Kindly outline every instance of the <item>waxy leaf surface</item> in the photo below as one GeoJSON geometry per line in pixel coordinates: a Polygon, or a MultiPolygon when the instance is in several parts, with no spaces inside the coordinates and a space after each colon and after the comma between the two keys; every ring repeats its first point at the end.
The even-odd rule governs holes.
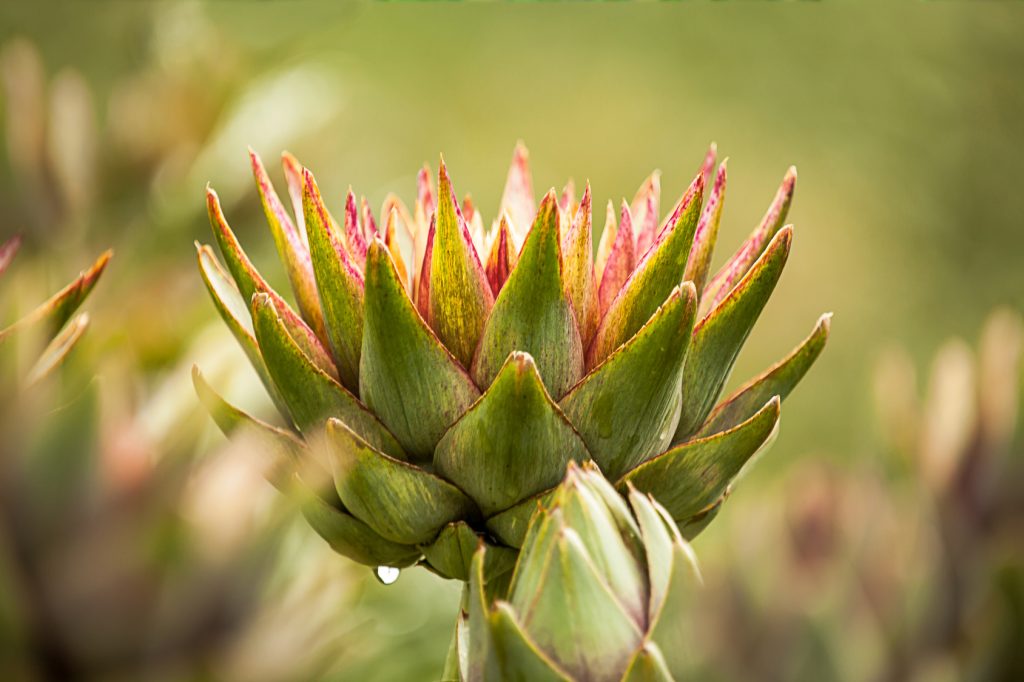
{"type": "Polygon", "coordinates": [[[620,489],[630,482],[637,490],[648,493],[667,509],[674,520],[685,521],[718,499],[749,458],[768,440],[778,422],[780,402],[776,396],[747,421],[728,431],[677,446],[639,466],[627,474],[620,483],[620,489]]]}
{"type": "Polygon", "coordinates": [[[691,283],[687,284],[671,293],[663,305],[637,334],[593,370],[559,402],[562,410],[580,433],[592,456],[607,476],[614,479],[655,453],[665,439],[665,431],[674,432],[675,424],[669,422],[677,413],[682,369],[696,314],[696,293],[691,283]]]}
{"type": "Polygon", "coordinates": [[[465,368],[469,366],[494,300],[491,288],[477,254],[467,227],[456,202],[447,170],[442,161],[439,179],[439,197],[429,274],[429,306],[427,318],[439,338],[465,368]]]}
{"type": "MultiPolygon", "coordinates": [[[[664,302],[674,288],[683,282],[683,274],[700,210],[699,191],[695,190],[688,205],[682,208],[678,219],[663,232],[638,265],[609,307],[607,313],[602,320],[588,357],[588,366],[595,366],[638,331],[664,302]]],[[[698,175],[693,182],[695,189],[702,180],[698,175]]]]}
{"type": "Polygon", "coordinates": [[[729,295],[697,325],[683,373],[682,389],[683,407],[674,440],[678,442],[695,432],[704,422],[719,396],[742,346],[771,295],[787,260],[792,240],[792,229],[786,228],[776,236],[761,257],[729,295]]]}
{"type": "Polygon", "coordinates": [[[255,335],[270,374],[288,406],[297,426],[306,434],[317,431],[328,418],[334,417],[342,420],[352,429],[376,448],[395,457],[404,457],[403,450],[395,439],[372,413],[338,382],[314,365],[296,344],[282,323],[269,297],[263,293],[254,297],[252,311],[255,335]]]}
{"type": "Polygon", "coordinates": [[[287,273],[301,315],[324,344],[328,341],[308,247],[285,209],[259,156],[250,147],[249,152],[253,174],[260,200],[278,252],[287,273]]]}
{"type": "Polygon", "coordinates": [[[360,352],[362,339],[363,313],[363,280],[353,257],[332,226],[330,218],[312,174],[307,170],[303,170],[303,209],[315,276],[328,336],[341,383],[353,391],[358,389],[360,352]]]}
{"type": "Polygon", "coordinates": [[[560,252],[556,201],[554,193],[549,193],[543,201],[534,224],[524,244],[517,264],[500,293],[489,318],[472,366],[472,375],[479,387],[489,386],[511,352],[519,351],[531,354],[549,393],[558,399],[579,380],[583,371],[583,348],[573,309],[566,296],[560,271],[560,252]]]}
{"type": "Polygon", "coordinates": [[[428,461],[441,435],[481,396],[473,381],[450,352],[444,347],[418,314],[403,287],[387,250],[379,240],[374,240],[369,249],[366,266],[365,317],[360,374],[360,392],[367,405],[392,432],[413,459],[428,461]]]}
{"type": "Polygon", "coordinates": [[[513,353],[483,396],[441,439],[436,448],[434,462],[439,473],[472,496],[487,516],[508,508],[534,494],[556,485],[562,480],[568,461],[590,459],[582,440],[546,392],[532,358],[524,353],[513,353]]]}
{"type": "Polygon", "coordinates": [[[411,464],[389,457],[372,447],[338,419],[330,419],[327,428],[327,444],[339,497],[352,514],[385,538],[402,544],[423,544],[433,541],[446,523],[474,515],[473,502],[451,484],[411,464]]]}
{"type": "Polygon", "coordinates": [[[701,302],[702,311],[711,310],[725,297],[761,254],[768,243],[783,226],[792,201],[797,175],[795,167],[790,167],[785,176],[771,204],[758,225],[748,238],[711,280],[705,289],[701,302]]]}

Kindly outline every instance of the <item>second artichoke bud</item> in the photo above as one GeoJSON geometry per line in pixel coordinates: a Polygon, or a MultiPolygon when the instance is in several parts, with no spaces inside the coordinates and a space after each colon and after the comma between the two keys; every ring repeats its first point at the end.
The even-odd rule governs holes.
{"type": "Polygon", "coordinates": [[[656,642],[656,629],[666,604],[675,600],[701,579],[692,552],[668,512],[650,497],[630,488],[627,503],[592,464],[570,464],[566,478],[546,506],[540,506],[533,516],[509,586],[505,588],[500,575],[496,591],[488,573],[490,549],[482,545],[472,560],[467,613],[460,625],[460,679],[470,682],[497,680],[587,680],[608,682],[673,679],[656,642]],[[508,597],[494,601],[491,596],[495,591],[508,597]]]}

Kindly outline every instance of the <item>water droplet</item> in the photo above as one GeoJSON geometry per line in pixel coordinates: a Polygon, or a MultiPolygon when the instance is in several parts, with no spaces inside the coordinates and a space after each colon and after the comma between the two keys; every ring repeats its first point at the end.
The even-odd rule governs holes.
{"type": "Polygon", "coordinates": [[[393,584],[398,578],[400,574],[400,569],[388,566],[378,566],[375,570],[375,575],[380,582],[385,585],[393,584]]]}

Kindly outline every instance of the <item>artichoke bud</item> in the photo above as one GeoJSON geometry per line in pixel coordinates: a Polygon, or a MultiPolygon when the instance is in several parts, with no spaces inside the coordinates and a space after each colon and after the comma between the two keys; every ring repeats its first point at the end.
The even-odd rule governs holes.
{"type": "Polygon", "coordinates": [[[582,556],[641,632],[648,624],[644,534],[631,498],[632,488],[657,500],[689,539],[713,519],[741,470],[771,440],[785,399],[819,356],[830,332],[827,314],[791,354],[723,399],[723,389],[737,356],[783,272],[794,234],[784,222],[794,193],[795,171],[788,172],[761,222],[716,274],[709,271],[725,200],[726,174],[712,146],[689,186],[661,220],[661,175],[652,174],[599,241],[595,261],[592,188],[587,184],[578,203],[572,187],[536,198],[526,148],[518,145],[492,230],[472,202],[461,203],[443,159],[435,184],[426,169],[420,172],[412,211],[390,194],[378,216],[351,189],[335,218],[310,171],[286,153],[283,172],[297,212],[290,216],[256,152],[249,154],[256,186],[294,295],[295,308],[257,270],[228,223],[215,190],[207,189],[207,209],[223,266],[209,246],[197,245],[199,269],[214,305],[247,356],[281,415],[277,424],[260,422],[232,407],[197,379],[197,389],[226,433],[242,425],[277,444],[286,468],[272,474],[304,491],[304,511],[315,529],[337,551],[370,567],[422,565],[447,578],[466,581],[478,543],[486,543],[492,594],[502,593],[498,578],[509,579],[520,548],[543,540],[568,563],[582,556]],[[582,485],[599,468],[608,484],[582,485]],[[526,533],[538,505],[550,511],[526,533]],[[561,489],[569,465],[575,472],[561,489]]]}

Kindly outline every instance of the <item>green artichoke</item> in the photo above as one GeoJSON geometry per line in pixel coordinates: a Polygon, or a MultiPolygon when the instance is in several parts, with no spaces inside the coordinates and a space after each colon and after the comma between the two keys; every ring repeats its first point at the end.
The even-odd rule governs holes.
{"type": "Polygon", "coordinates": [[[485,575],[488,550],[483,547],[474,555],[468,592],[468,613],[459,622],[458,678],[475,682],[493,680],[632,682],[673,679],[657,643],[661,614],[678,603],[701,578],[692,552],[667,511],[653,499],[628,486],[628,505],[591,463],[579,467],[571,463],[564,483],[557,489],[550,503],[538,509],[531,521],[506,600],[491,600],[485,575]]]}
{"type": "MultiPolygon", "coordinates": [[[[113,254],[108,249],[88,269],[80,273],[78,277],[29,313],[6,328],[0,330],[0,349],[16,337],[26,338],[27,343],[33,346],[31,366],[23,377],[25,385],[34,384],[47,375],[60,364],[74,347],[88,328],[89,318],[87,313],[74,314],[92,291],[113,254]],[[43,350],[35,354],[36,344],[43,350]]],[[[6,271],[20,248],[21,238],[16,235],[0,245],[0,276],[6,271]]]]}
{"type": "Polygon", "coordinates": [[[526,149],[519,145],[513,159],[498,219],[489,231],[469,197],[460,207],[442,159],[436,192],[424,167],[413,212],[394,196],[387,197],[378,222],[366,202],[349,190],[340,222],[328,212],[312,174],[287,153],[282,159],[295,219],[284,208],[257,154],[250,152],[256,187],[295,294],[295,309],[268,285],[241,248],[212,189],[206,190],[210,221],[227,269],[221,266],[210,247],[197,244],[199,268],[216,307],[244,349],[288,425],[283,429],[259,422],[224,402],[195,370],[197,391],[225,432],[245,424],[268,437],[288,456],[271,473],[278,485],[299,484],[312,493],[305,509],[310,523],[337,551],[367,565],[401,567],[420,562],[444,576],[466,580],[478,537],[491,544],[493,560],[510,569],[534,509],[562,480],[569,462],[593,462],[623,494],[629,485],[657,499],[690,538],[714,517],[740,468],[769,440],[779,419],[779,405],[820,354],[829,330],[827,314],[793,353],[718,403],[733,362],[779,278],[794,234],[784,223],[797,177],[791,168],[761,223],[715,276],[707,276],[725,197],[726,164],[719,165],[707,202],[703,198],[715,161],[714,147],[672,211],[659,223],[660,176],[653,173],[617,218],[612,206],[594,259],[591,188],[577,202],[571,185],[534,203],[526,149]],[[326,489],[311,482],[321,477],[334,483],[326,489]]]}

